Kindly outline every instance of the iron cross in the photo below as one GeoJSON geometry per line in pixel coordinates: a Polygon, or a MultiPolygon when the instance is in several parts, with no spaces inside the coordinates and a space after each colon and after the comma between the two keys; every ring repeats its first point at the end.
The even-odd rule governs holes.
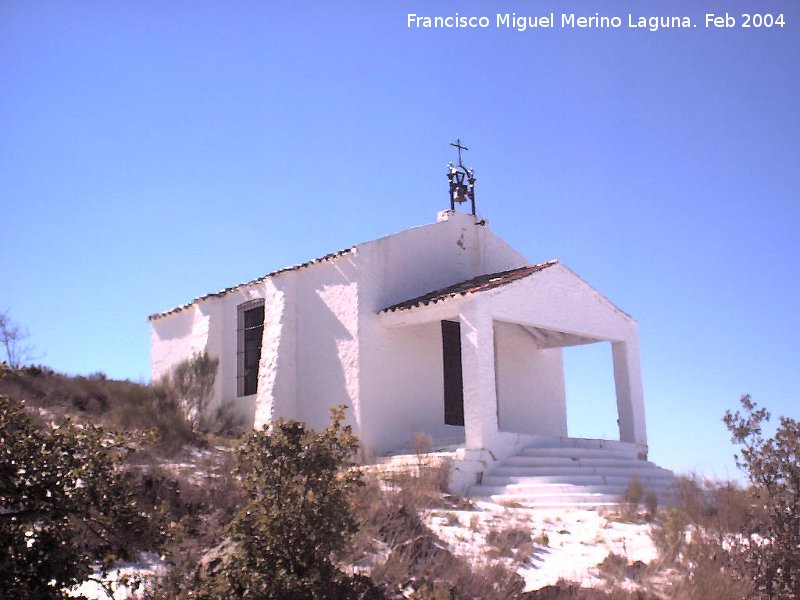
{"type": "Polygon", "coordinates": [[[462,164],[462,160],[461,151],[464,150],[468,150],[468,148],[464,146],[461,145],[460,138],[457,138],[457,139],[456,143],[451,143],[450,145],[457,148],[458,149],[459,161],[459,166],[463,165],[462,164]]]}

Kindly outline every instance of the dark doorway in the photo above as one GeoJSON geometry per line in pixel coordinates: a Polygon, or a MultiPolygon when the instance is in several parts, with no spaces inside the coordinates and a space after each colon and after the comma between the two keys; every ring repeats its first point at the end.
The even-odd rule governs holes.
{"type": "Polygon", "coordinates": [[[442,321],[443,363],[444,385],[444,416],[445,424],[463,426],[464,422],[463,387],[461,353],[460,323],[453,321],[442,321]]]}

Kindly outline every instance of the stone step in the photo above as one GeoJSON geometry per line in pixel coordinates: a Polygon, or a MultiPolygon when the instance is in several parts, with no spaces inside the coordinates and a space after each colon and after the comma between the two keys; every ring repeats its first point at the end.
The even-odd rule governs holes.
{"type": "Polygon", "coordinates": [[[592,449],[617,450],[631,452],[635,455],[637,451],[637,446],[632,443],[615,440],[584,438],[558,437],[543,437],[536,440],[531,446],[537,448],[575,448],[592,449]]]}
{"type": "MultiPolygon", "coordinates": [[[[524,495],[536,496],[543,495],[593,493],[599,493],[619,496],[625,493],[628,488],[627,484],[601,484],[587,485],[565,484],[537,484],[533,483],[503,484],[484,483],[479,485],[473,486],[473,490],[483,495],[499,494],[524,495]]],[[[646,493],[651,491],[657,494],[672,491],[672,487],[664,484],[659,486],[643,486],[646,493]]]]}
{"type": "Polygon", "coordinates": [[[557,467],[561,468],[582,467],[600,467],[604,466],[613,467],[620,467],[631,466],[635,467],[645,465],[656,466],[651,463],[644,461],[635,460],[628,457],[583,457],[579,458],[557,457],[549,456],[541,457],[525,455],[517,455],[509,457],[502,465],[504,466],[557,467]]]}
{"type": "Polygon", "coordinates": [[[518,456],[524,456],[542,458],[547,457],[570,458],[599,458],[622,459],[630,459],[634,460],[638,457],[635,449],[593,448],[571,447],[527,447],[522,450],[518,456]]]}
{"type": "Polygon", "coordinates": [[[559,497],[542,497],[534,500],[526,497],[516,497],[500,495],[487,497],[484,499],[500,504],[522,504],[537,508],[554,507],[594,508],[597,507],[610,507],[617,506],[621,503],[618,498],[601,495],[582,497],[565,498],[559,497]]]}
{"type": "Polygon", "coordinates": [[[669,503],[674,496],[674,474],[648,461],[638,459],[638,447],[634,444],[617,441],[582,438],[542,438],[502,462],[483,478],[482,484],[472,486],[469,490],[470,495],[498,502],[514,502],[538,508],[613,506],[620,503],[632,480],[639,479],[645,494],[654,493],[662,504],[669,503]]]}
{"type": "Polygon", "coordinates": [[[561,501],[554,499],[545,501],[541,500],[535,502],[527,502],[524,498],[514,499],[516,498],[493,497],[484,499],[499,504],[517,505],[532,509],[538,509],[555,511],[571,509],[594,510],[600,508],[605,508],[612,509],[619,505],[619,501],[608,502],[596,500],[567,502],[561,501]]]}
{"type": "MultiPolygon", "coordinates": [[[[581,476],[563,475],[543,477],[527,476],[506,476],[494,475],[484,476],[482,485],[507,485],[518,484],[548,486],[573,485],[581,486],[612,485],[627,487],[634,477],[622,476],[588,475],[581,476]]],[[[674,480],[671,474],[664,474],[660,473],[652,476],[636,477],[646,490],[652,487],[673,486],[674,480]]]]}
{"type": "Polygon", "coordinates": [[[508,465],[510,466],[499,466],[492,471],[490,475],[499,476],[524,477],[535,477],[540,476],[545,477],[566,475],[571,476],[596,475],[607,476],[637,477],[641,478],[660,475],[669,476],[671,472],[651,464],[645,464],[641,466],[579,466],[565,467],[561,466],[535,467],[508,465]]]}
{"type": "Polygon", "coordinates": [[[523,502],[537,506],[591,506],[614,505],[620,503],[620,498],[618,494],[610,494],[591,492],[582,492],[558,494],[540,494],[534,495],[526,493],[512,493],[475,490],[471,495],[478,498],[485,498],[495,502],[523,502]]]}
{"type": "MultiPolygon", "coordinates": [[[[625,491],[624,487],[606,487],[584,488],[580,486],[568,487],[560,491],[540,489],[536,490],[522,489],[508,489],[501,487],[478,485],[471,488],[470,493],[472,497],[485,499],[500,503],[519,503],[529,505],[537,508],[554,507],[574,507],[613,506],[621,503],[625,491]]],[[[659,505],[669,505],[675,496],[671,488],[651,490],[658,499],[659,505]]]]}

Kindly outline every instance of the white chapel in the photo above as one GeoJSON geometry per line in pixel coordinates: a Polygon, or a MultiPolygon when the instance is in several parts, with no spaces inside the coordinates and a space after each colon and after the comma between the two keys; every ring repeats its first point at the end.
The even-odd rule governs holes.
{"type": "Polygon", "coordinates": [[[176,364],[203,351],[220,360],[209,410],[231,413],[243,426],[260,428],[280,417],[298,419],[319,430],[329,424],[330,408],[343,403],[366,460],[374,460],[410,445],[416,433],[427,434],[440,446],[454,447],[451,485],[456,491],[526,497],[546,489],[540,485],[585,486],[573,499],[608,500],[635,476],[663,491],[672,473],[647,462],[647,441],[636,322],[557,259],[534,264],[494,234],[488,221],[474,213],[474,174],[460,163],[449,168],[451,207],[438,213],[436,221],[291,266],[148,317],[152,330],[152,380],[165,376],[176,364]],[[615,440],[569,439],[562,349],[571,345],[611,342],[620,436],[615,440]],[[472,213],[456,210],[465,199],[472,202],[472,213]]]}

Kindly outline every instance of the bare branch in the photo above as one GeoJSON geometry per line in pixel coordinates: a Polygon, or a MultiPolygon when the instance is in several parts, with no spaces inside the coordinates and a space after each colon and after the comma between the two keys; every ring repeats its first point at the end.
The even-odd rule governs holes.
{"type": "Polygon", "coordinates": [[[9,315],[9,310],[4,311],[0,311],[0,342],[6,354],[6,361],[12,370],[16,370],[34,358],[33,347],[23,342],[29,337],[28,331],[15,324],[9,315]]]}

